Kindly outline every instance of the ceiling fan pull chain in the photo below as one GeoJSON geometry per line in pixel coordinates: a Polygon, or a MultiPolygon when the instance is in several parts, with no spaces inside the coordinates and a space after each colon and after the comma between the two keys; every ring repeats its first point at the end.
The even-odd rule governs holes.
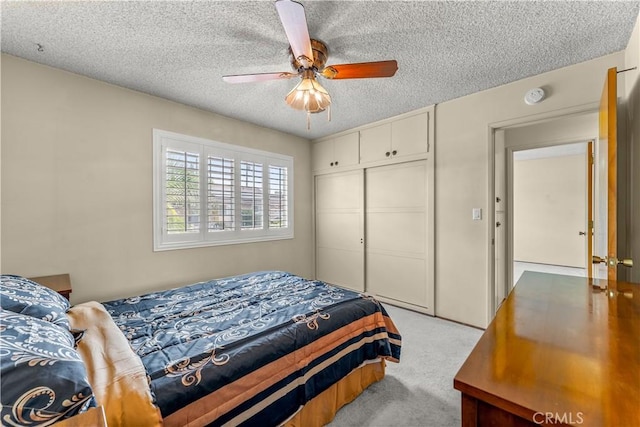
{"type": "Polygon", "coordinates": [[[331,119],[331,107],[330,104],[327,108],[327,114],[328,120],[330,123],[331,119]]]}
{"type": "Polygon", "coordinates": [[[307,130],[310,130],[310,116],[311,114],[308,110],[307,112],[307,130]]]}

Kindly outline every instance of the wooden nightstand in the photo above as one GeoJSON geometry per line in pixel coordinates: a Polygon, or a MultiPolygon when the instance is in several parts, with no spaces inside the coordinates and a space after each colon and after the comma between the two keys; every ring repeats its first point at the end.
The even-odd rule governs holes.
{"type": "Polygon", "coordinates": [[[63,296],[68,300],[71,292],[72,292],[72,288],[69,274],[62,274],[56,275],[34,277],[28,278],[33,281],[49,288],[57,292],[63,296]]]}

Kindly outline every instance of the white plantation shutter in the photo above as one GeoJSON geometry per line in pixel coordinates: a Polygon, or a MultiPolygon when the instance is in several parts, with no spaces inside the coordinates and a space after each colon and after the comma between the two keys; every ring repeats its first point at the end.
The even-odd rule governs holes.
{"type": "Polygon", "coordinates": [[[293,159],[288,156],[186,136],[154,129],[154,250],[162,250],[293,238],[293,183],[292,179],[293,159]]]}
{"type": "Polygon", "coordinates": [[[166,219],[165,226],[168,234],[177,233],[198,233],[200,229],[200,185],[199,154],[186,151],[180,151],[173,149],[166,149],[165,168],[166,219]]]}
{"type": "Polygon", "coordinates": [[[208,156],[208,169],[207,173],[208,183],[207,207],[208,211],[208,231],[212,231],[235,230],[235,189],[234,160],[230,158],[212,156],[208,156]]]}
{"type": "Polygon", "coordinates": [[[287,177],[288,171],[286,167],[280,166],[273,166],[269,165],[269,210],[269,228],[284,228],[288,227],[288,182],[287,177]]]}
{"type": "Polygon", "coordinates": [[[240,180],[241,184],[240,188],[241,200],[241,229],[248,230],[263,229],[263,205],[264,201],[263,194],[263,165],[259,163],[246,161],[240,161],[240,180]]]}

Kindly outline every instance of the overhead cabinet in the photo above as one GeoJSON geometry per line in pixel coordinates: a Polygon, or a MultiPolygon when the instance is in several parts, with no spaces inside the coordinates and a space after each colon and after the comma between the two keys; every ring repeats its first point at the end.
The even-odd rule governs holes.
{"type": "Polygon", "coordinates": [[[414,157],[426,154],[428,150],[429,120],[428,113],[422,113],[393,121],[369,128],[360,131],[360,164],[366,164],[388,160],[397,160],[401,158],[414,157]]]}
{"type": "Polygon", "coordinates": [[[424,112],[353,132],[333,138],[313,143],[312,151],[312,166],[314,172],[324,173],[349,169],[359,165],[368,166],[425,158],[429,149],[429,112],[424,112]]]}
{"type": "Polygon", "coordinates": [[[312,152],[313,166],[313,171],[334,170],[349,166],[353,166],[359,164],[359,135],[357,131],[349,134],[323,141],[314,143],[312,152]]]}

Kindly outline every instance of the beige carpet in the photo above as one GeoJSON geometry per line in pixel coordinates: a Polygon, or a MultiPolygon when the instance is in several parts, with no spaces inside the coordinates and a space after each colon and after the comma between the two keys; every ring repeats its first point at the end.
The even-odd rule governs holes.
{"type": "Polygon", "coordinates": [[[460,393],[453,388],[453,378],[483,332],[477,329],[384,304],[391,317],[402,334],[403,344],[400,364],[387,363],[387,376],[378,383],[374,384],[353,402],[340,410],[329,427],[384,427],[388,426],[401,427],[435,427],[460,426],[460,393]]]}

